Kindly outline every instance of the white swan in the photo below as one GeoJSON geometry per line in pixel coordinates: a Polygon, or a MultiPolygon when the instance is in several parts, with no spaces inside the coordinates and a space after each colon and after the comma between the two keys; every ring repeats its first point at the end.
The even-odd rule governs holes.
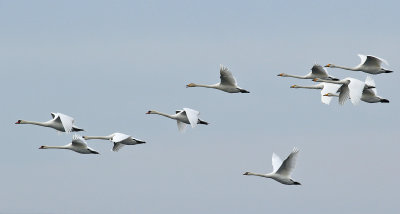
{"type": "Polygon", "coordinates": [[[299,182],[295,181],[291,178],[291,173],[293,170],[295,166],[296,160],[299,150],[296,148],[294,148],[290,155],[282,162],[282,160],[274,153],[273,152],[272,159],[273,172],[268,174],[261,174],[249,172],[245,172],[244,175],[250,175],[263,177],[267,178],[271,178],[283,184],[290,185],[301,185],[299,182]]]}
{"type": "Polygon", "coordinates": [[[145,114],[156,114],[160,115],[176,120],[179,131],[184,131],[186,127],[186,124],[190,124],[193,128],[198,124],[202,124],[207,125],[210,123],[200,120],[199,117],[199,112],[195,110],[188,108],[183,108],[183,110],[178,110],[177,109],[176,114],[172,115],[167,114],[152,110],[149,111],[145,114]]]}
{"type": "MultiPolygon", "coordinates": [[[[377,92],[376,88],[366,87],[364,87],[361,98],[361,102],[362,101],[369,103],[379,103],[377,102],[384,103],[389,103],[389,100],[381,97],[377,96],[377,92]]],[[[375,83],[373,79],[369,76],[368,75],[365,81],[365,84],[369,86],[375,87],[375,83]]],[[[330,92],[325,94],[322,96],[329,97],[335,97],[333,96],[339,97],[339,95],[332,93],[331,94],[330,92]]]]}
{"type": "Polygon", "coordinates": [[[99,154],[98,152],[87,146],[87,144],[84,139],[80,136],[78,135],[74,135],[72,139],[72,142],[66,145],[62,146],[42,146],[38,149],[68,149],[74,151],[78,153],[85,154],[99,154]]]}
{"type": "Polygon", "coordinates": [[[82,137],[86,140],[95,139],[109,140],[114,143],[113,149],[111,150],[116,152],[120,149],[125,145],[129,145],[144,144],[145,142],[134,138],[128,135],[121,133],[113,133],[113,134],[106,136],[84,136],[82,137]]]}
{"type": "Polygon", "coordinates": [[[342,105],[350,98],[353,105],[357,105],[360,101],[365,84],[364,82],[353,78],[349,77],[339,81],[325,80],[319,79],[317,78],[312,81],[319,82],[325,82],[337,84],[339,84],[342,86],[338,89],[338,93],[340,90],[339,99],[339,104],[342,105]]]}
{"type": "Polygon", "coordinates": [[[277,76],[286,77],[291,77],[301,79],[312,79],[316,78],[334,80],[340,80],[334,77],[330,76],[329,76],[328,72],[320,65],[316,64],[311,68],[311,72],[304,76],[290,75],[291,74],[282,73],[277,75],[277,76]]]}
{"type": "Polygon", "coordinates": [[[225,67],[222,65],[220,65],[220,83],[215,84],[211,85],[204,85],[192,83],[191,83],[185,86],[188,87],[202,87],[218,89],[229,93],[250,93],[250,92],[246,90],[239,87],[238,86],[236,80],[232,74],[227,67],[225,67]]]}
{"type": "Polygon", "coordinates": [[[325,104],[329,105],[332,99],[332,97],[330,96],[324,96],[325,94],[332,93],[336,93],[340,87],[340,85],[331,83],[319,83],[319,84],[312,86],[308,86],[292,85],[291,88],[297,88],[316,89],[320,89],[321,91],[321,102],[325,104]]]}
{"type": "Polygon", "coordinates": [[[30,124],[48,127],[55,129],[61,132],[67,132],[65,133],[84,131],[84,130],[79,128],[74,125],[74,119],[71,117],[67,115],[60,113],[51,113],[53,119],[46,122],[27,121],[23,120],[19,120],[14,124],[30,124]]]}
{"type": "Polygon", "coordinates": [[[328,64],[324,67],[337,68],[339,68],[347,70],[358,71],[362,71],[366,73],[372,74],[389,73],[394,72],[381,67],[382,61],[386,64],[388,64],[386,60],[370,55],[365,55],[359,54],[357,55],[361,58],[361,62],[358,66],[354,67],[349,67],[339,66],[332,64],[328,64]]]}

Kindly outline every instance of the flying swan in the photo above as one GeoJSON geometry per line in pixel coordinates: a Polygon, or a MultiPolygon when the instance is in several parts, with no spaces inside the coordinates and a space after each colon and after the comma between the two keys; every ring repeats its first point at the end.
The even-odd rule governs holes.
{"type": "Polygon", "coordinates": [[[164,116],[177,121],[177,125],[180,132],[184,131],[186,127],[186,124],[190,124],[193,129],[197,124],[209,125],[208,124],[210,123],[200,120],[199,117],[199,112],[195,110],[188,108],[183,108],[183,110],[178,110],[177,109],[176,114],[172,115],[167,114],[152,110],[149,111],[145,114],[156,114],[164,116]]]}
{"type": "Polygon", "coordinates": [[[361,58],[361,62],[358,66],[354,67],[348,67],[340,66],[332,64],[328,64],[324,67],[337,68],[339,68],[347,70],[358,71],[360,71],[371,74],[389,73],[394,72],[381,67],[382,62],[388,65],[388,63],[386,60],[370,55],[365,55],[359,54],[357,55],[361,58]]]}
{"type": "Polygon", "coordinates": [[[116,152],[120,149],[125,145],[129,145],[144,144],[145,142],[134,138],[128,135],[121,133],[113,133],[113,134],[106,136],[84,136],[82,137],[86,140],[95,139],[109,140],[114,143],[114,145],[112,149],[112,151],[116,152]]]}
{"type": "Polygon", "coordinates": [[[202,87],[218,89],[229,93],[250,93],[250,92],[246,90],[239,87],[238,88],[237,82],[235,78],[232,74],[227,67],[225,67],[222,65],[220,65],[220,83],[218,83],[211,85],[204,85],[192,83],[186,85],[187,89],[189,87],[202,87]]]}
{"type": "Polygon", "coordinates": [[[296,148],[294,148],[290,155],[282,162],[282,161],[279,157],[279,156],[274,153],[272,155],[272,160],[273,172],[268,174],[259,174],[250,172],[246,172],[242,175],[250,175],[263,177],[267,178],[271,178],[283,184],[290,185],[301,185],[299,182],[295,181],[291,178],[291,173],[293,170],[295,166],[296,160],[299,150],[296,148]]]}
{"type": "Polygon", "coordinates": [[[276,76],[287,77],[291,77],[301,79],[312,79],[316,78],[332,80],[340,80],[336,78],[328,75],[328,72],[320,65],[316,64],[311,68],[311,72],[304,76],[300,76],[292,75],[284,73],[279,74],[276,76]]]}
{"type": "Polygon", "coordinates": [[[72,142],[66,145],[62,146],[42,146],[38,149],[68,149],[74,151],[78,153],[85,154],[99,154],[98,152],[87,146],[87,144],[84,139],[80,136],[78,135],[74,135],[72,139],[72,142]]]}
{"type": "Polygon", "coordinates": [[[53,119],[46,122],[27,121],[23,120],[19,120],[14,124],[30,124],[48,127],[55,129],[61,132],[67,132],[65,133],[84,131],[84,130],[79,128],[74,125],[74,119],[71,117],[67,115],[60,113],[50,113],[53,118],[53,119]]]}

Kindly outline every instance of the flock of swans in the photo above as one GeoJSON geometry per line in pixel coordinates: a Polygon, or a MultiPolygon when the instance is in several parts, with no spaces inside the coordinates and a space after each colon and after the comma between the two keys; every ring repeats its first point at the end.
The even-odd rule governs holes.
{"type": "MultiPolygon", "coordinates": [[[[289,75],[284,73],[278,74],[278,76],[285,77],[290,77],[302,79],[311,79],[315,82],[320,82],[316,85],[308,86],[292,85],[291,88],[321,89],[321,102],[329,105],[333,97],[339,97],[339,104],[342,105],[349,99],[355,106],[361,101],[369,103],[389,103],[389,100],[378,96],[374,80],[369,76],[367,76],[365,82],[354,78],[348,77],[341,80],[331,76],[328,73],[321,65],[316,64],[312,68],[310,73],[304,76],[289,75]]],[[[374,74],[389,73],[393,72],[382,67],[382,63],[388,64],[386,60],[370,55],[364,55],[358,54],[361,59],[361,63],[355,67],[345,67],[332,64],[328,64],[324,67],[334,68],[338,68],[355,71],[361,71],[370,74],[374,74]]]]}
{"type": "MultiPolygon", "coordinates": [[[[314,65],[311,72],[304,76],[299,76],[282,73],[277,76],[290,77],[302,79],[311,79],[319,84],[312,86],[304,86],[294,85],[290,88],[296,88],[321,89],[321,101],[326,104],[330,103],[332,97],[339,97],[339,103],[344,104],[346,100],[350,99],[353,104],[357,104],[361,100],[365,102],[372,103],[380,102],[387,103],[390,101],[377,96],[375,83],[372,78],[368,76],[365,82],[350,77],[340,80],[329,75],[327,71],[320,65],[314,65]]],[[[86,140],[96,139],[103,140],[108,140],[114,143],[112,151],[118,152],[123,146],[128,145],[144,144],[146,142],[122,133],[115,133],[105,136],[80,136],[76,134],[72,136],[72,142],[63,146],[47,146],[43,145],[38,149],[68,149],[83,154],[98,154],[100,153],[87,146],[86,140]]],[[[264,174],[246,172],[242,175],[249,175],[270,178],[287,185],[300,185],[300,183],[291,179],[291,174],[294,169],[299,150],[296,147],[283,162],[274,152],[272,155],[272,163],[273,169],[272,173],[264,174]]],[[[84,129],[79,128],[74,124],[75,120],[70,116],[60,113],[51,113],[52,119],[46,122],[38,122],[34,121],[18,120],[15,124],[30,124],[52,128],[58,131],[67,133],[84,131],[84,129]]],[[[183,132],[189,124],[193,129],[197,124],[208,125],[209,123],[199,118],[200,112],[189,108],[183,108],[183,110],[178,110],[173,114],[162,113],[154,110],[150,110],[145,114],[157,114],[177,121],[178,130],[183,132]]],[[[220,82],[212,85],[205,85],[190,83],[185,87],[201,87],[212,88],[231,93],[251,93],[239,87],[235,78],[227,67],[220,65],[220,82]]],[[[381,67],[382,62],[387,63],[385,60],[372,56],[359,55],[362,60],[361,64],[353,68],[338,66],[331,64],[326,65],[325,67],[338,68],[357,71],[361,71],[372,74],[388,73],[392,72],[381,67]]]]}

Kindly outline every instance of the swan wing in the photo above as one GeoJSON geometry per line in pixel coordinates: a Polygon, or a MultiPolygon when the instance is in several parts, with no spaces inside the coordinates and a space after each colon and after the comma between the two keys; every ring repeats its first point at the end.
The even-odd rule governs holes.
{"type": "Polygon", "coordinates": [[[353,105],[357,105],[359,103],[362,96],[363,91],[365,86],[365,83],[364,82],[353,78],[349,78],[350,82],[348,85],[349,93],[350,98],[353,105]]]}
{"type": "Polygon", "coordinates": [[[272,155],[272,159],[273,173],[275,173],[279,168],[282,164],[282,160],[281,159],[277,154],[273,153],[272,155]]]}
{"type": "Polygon", "coordinates": [[[87,147],[87,143],[86,142],[80,135],[75,135],[77,134],[73,135],[72,141],[72,145],[76,147],[87,147]]]}
{"type": "Polygon", "coordinates": [[[340,91],[339,96],[339,103],[340,105],[344,105],[344,104],[350,97],[350,91],[347,84],[344,84],[337,90],[340,91]]]}
{"type": "Polygon", "coordinates": [[[131,136],[121,133],[114,133],[114,135],[111,141],[115,143],[118,143],[123,141],[131,137],[131,136]]]}
{"type": "Polygon", "coordinates": [[[293,170],[295,166],[297,157],[298,155],[299,150],[296,148],[294,148],[290,155],[285,159],[280,167],[276,172],[276,174],[280,174],[284,176],[290,177],[291,173],[293,170]]]}
{"type": "Polygon", "coordinates": [[[74,120],[73,118],[67,115],[61,114],[63,113],[57,113],[59,118],[60,118],[62,124],[66,133],[68,133],[72,131],[74,120]]]}
{"type": "Polygon", "coordinates": [[[224,85],[225,85],[235,86],[236,88],[237,84],[236,79],[234,78],[232,74],[227,67],[225,67],[222,65],[220,65],[220,76],[221,84],[224,85]]]}
{"type": "Polygon", "coordinates": [[[183,108],[183,110],[184,110],[192,128],[194,128],[197,124],[199,118],[199,114],[201,114],[197,111],[189,108],[183,108]]]}
{"type": "Polygon", "coordinates": [[[178,129],[180,132],[184,132],[187,126],[188,125],[184,123],[177,120],[177,123],[178,129]]]}
{"type": "MultiPolygon", "coordinates": [[[[365,82],[366,85],[375,87],[376,85],[374,79],[371,78],[373,77],[367,76],[365,82]]],[[[377,94],[377,92],[376,88],[371,88],[373,89],[366,89],[368,90],[372,90],[373,93],[377,94]]],[[[364,90],[366,90],[365,88],[364,90]]]]}
{"type": "Polygon", "coordinates": [[[361,59],[361,63],[360,66],[377,67],[381,67],[382,62],[388,65],[388,62],[385,60],[381,58],[370,55],[364,55],[360,54],[358,55],[361,59]]]}
{"type": "Polygon", "coordinates": [[[330,96],[323,96],[328,93],[333,93],[333,94],[337,92],[341,85],[337,84],[329,83],[322,83],[323,85],[323,89],[321,91],[321,99],[322,103],[329,105],[332,99],[332,97],[330,96]]]}
{"type": "Polygon", "coordinates": [[[316,64],[311,68],[312,74],[313,74],[320,77],[321,78],[328,77],[328,73],[327,72],[321,65],[316,64]]]}
{"type": "Polygon", "coordinates": [[[116,142],[114,142],[114,147],[113,145],[112,151],[117,152],[126,144],[124,144],[116,142]]]}

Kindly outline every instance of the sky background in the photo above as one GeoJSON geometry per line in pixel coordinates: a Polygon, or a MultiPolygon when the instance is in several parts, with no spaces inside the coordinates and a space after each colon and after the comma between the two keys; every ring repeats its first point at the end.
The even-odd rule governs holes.
{"type": "MultiPolygon", "coordinates": [[[[400,147],[398,124],[400,64],[399,60],[400,38],[398,1],[161,1],[0,1],[0,89],[2,98],[0,115],[3,138],[0,153],[0,213],[16,214],[133,213],[250,213],[269,212],[292,213],[396,213],[400,211],[398,204],[400,147]],[[329,106],[320,103],[320,90],[290,89],[291,84],[314,85],[313,81],[276,77],[281,72],[300,75],[307,74],[314,63],[354,66],[359,64],[358,53],[378,56],[390,62],[387,68],[396,72],[373,76],[380,96],[390,100],[389,104],[361,104],[354,106],[349,102],[340,107],[335,98],[329,106]],[[143,140],[146,144],[124,147],[118,152],[111,152],[112,142],[96,140],[87,141],[89,145],[102,155],[85,155],[63,150],[39,150],[40,145],[65,145],[71,141],[71,135],[58,133],[52,129],[29,125],[14,125],[18,119],[44,121],[51,119],[50,112],[60,112],[74,117],[77,126],[87,130],[81,135],[108,135],[115,132],[122,132],[143,140]],[[301,149],[293,176],[302,186],[286,186],[272,180],[241,175],[246,171],[265,173],[272,171],[271,156],[274,151],[284,160],[294,147],[301,149]],[[175,121],[156,115],[144,115],[149,109],[169,113],[184,107],[195,108],[210,125],[190,128],[183,134],[178,132],[175,121]],[[251,94],[230,94],[206,88],[184,88],[190,82],[210,84],[218,82],[220,63],[230,68],[242,88],[249,90],[251,94]]],[[[338,78],[353,77],[364,80],[365,73],[330,68],[329,73],[338,78]]]]}

